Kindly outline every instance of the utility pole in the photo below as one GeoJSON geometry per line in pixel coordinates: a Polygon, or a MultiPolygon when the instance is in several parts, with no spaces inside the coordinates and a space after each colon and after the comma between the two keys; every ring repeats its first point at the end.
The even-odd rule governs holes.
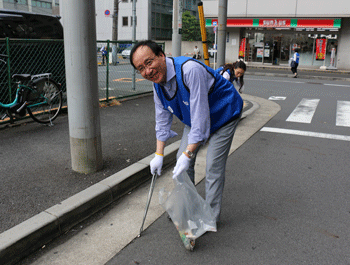
{"type": "Polygon", "coordinates": [[[95,172],[101,169],[103,164],[102,157],[102,150],[99,108],[97,60],[96,53],[96,18],[90,14],[95,14],[95,0],[85,0],[83,1],[62,1],[62,13],[65,17],[65,22],[69,21],[69,27],[65,27],[64,34],[65,58],[67,94],[68,115],[72,170],[82,173],[88,173],[95,172]]]}
{"type": "Polygon", "coordinates": [[[118,18],[119,8],[119,4],[120,0],[114,0],[114,6],[113,23],[112,40],[115,41],[119,40],[118,39],[118,18]]]}
{"type": "Polygon", "coordinates": [[[181,56],[181,51],[182,31],[182,22],[183,4],[183,0],[173,0],[173,23],[172,44],[172,56],[174,57],[181,56]]]}
{"type": "MultiPolygon", "coordinates": [[[[131,0],[133,1],[132,6],[132,11],[133,17],[132,15],[133,26],[132,43],[132,45],[135,45],[136,41],[136,0],[131,0]]],[[[132,90],[136,90],[136,70],[137,69],[133,68],[132,79],[132,90]]]]}
{"type": "Polygon", "coordinates": [[[217,53],[217,65],[220,66],[225,64],[226,44],[226,36],[227,16],[227,0],[219,0],[218,5],[219,3],[218,10],[218,28],[217,53]]]}
{"type": "Polygon", "coordinates": [[[119,40],[118,39],[118,23],[119,7],[119,3],[122,1],[120,0],[114,0],[114,9],[113,16],[112,35],[112,41],[114,41],[112,44],[112,61],[115,66],[118,62],[118,53],[119,43],[115,41],[119,40]]]}

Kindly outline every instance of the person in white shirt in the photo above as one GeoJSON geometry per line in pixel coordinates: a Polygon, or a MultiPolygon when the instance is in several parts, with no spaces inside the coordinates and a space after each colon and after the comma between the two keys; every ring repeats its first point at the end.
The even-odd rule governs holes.
{"type": "Polygon", "coordinates": [[[160,174],[162,169],[165,144],[168,139],[177,135],[171,128],[173,115],[177,116],[185,125],[179,149],[177,155],[177,161],[173,171],[173,178],[177,178],[182,172],[187,172],[192,182],[194,182],[194,168],[196,155],[200,147],[208,142],[206,166],[206,200],[212,208],[218,223],[219,219],[225,178],[225,168],[234,133],[241,117],[243,105],[243,100],[232,84],[213,69],[199,61],[184,56],[167,58],[160,46],[153,41],[149,40],[136,43],[131,51],[130,60],[133,67],[146,79],[153,82],[156,122],[156,136],[157,140],[155,157],[150,161],[150,169],[152,174],[160,174]]]}
{"type": "Polygon", "coordinates": [[[199,59],[199,52],[200,52],[198,47],[196,45],[194,49],[194,54],[193,58],[198,59],[199,59]]]}
{"type": "Polygon", "coordinates": [[[295,48],[294,53],[291,63],[291,70],[293,74],[293,76],[295,79],[298,75],[297,70],[299,64],[299,60],[300,56],[298,52],[300,50],[296,49],[295,48]]]}

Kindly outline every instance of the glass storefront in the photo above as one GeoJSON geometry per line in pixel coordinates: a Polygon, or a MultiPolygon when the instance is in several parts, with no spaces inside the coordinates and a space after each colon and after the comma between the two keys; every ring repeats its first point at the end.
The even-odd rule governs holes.
{"type": "Polygon", "coordinates": [[[298,48],[300,56],[300,65],[319,67],[323,65],[329,66],[332,58],[335,61],[338,42],[338,36],[337,32],[323,32],[288,30],[281,31],[274,29],[269,30],[253,29],[246,28],[242,36],[246,38],[246,47],[245,60],[248,62],[255,62],[264,64],[279,65],[287,65],[289,58],[293,56],[294,49],[298,48]],[[316,39],[325,39],[327,43],[326,46],[326,55],[325,60],[316,60],[316,39]]]}

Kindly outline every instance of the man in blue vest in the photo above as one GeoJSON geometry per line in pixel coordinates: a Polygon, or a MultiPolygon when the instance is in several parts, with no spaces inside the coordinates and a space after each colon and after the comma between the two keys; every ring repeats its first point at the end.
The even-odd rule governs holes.
{"type": "Polygon", "coordinates": [[[130,54],[130,61],[134,68],[146,79],[153,82],[156,122],[156,131],[157,145],[154,159],[150,163],[151,174],[161,174],[165,144],[168,139],[177,135],[171,128],[173,114],[177,116],[185,125],[181,142],[177,156],[177,162],[173,171],[173,179],[178,176],[186,170],[193,183],[194,181],[194,168],[196,155],[200,147],[208,142],[206,169],[206,201],[211,205],[218,223],[220,215],[222,196],[224,186],[226,162],[231,145],[234,133],[240,119],[243,105],[243,100],[232,84],[211,68],[200,62],[188,57],[181,57],[167,58],[159,45],[149,40],[136,43],[130,54]]]}

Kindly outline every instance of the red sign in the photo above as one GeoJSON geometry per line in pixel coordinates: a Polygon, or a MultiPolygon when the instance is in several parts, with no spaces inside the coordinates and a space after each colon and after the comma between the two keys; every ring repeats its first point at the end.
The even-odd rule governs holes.
{"type": "Polygon", "coordinates": [[[284,27],[289,28],[291,23],[291,20],[289,19],[260,19],[259,22],[259,27],[268,27],[279,28],[284,27]]]}
{"type": "Polygon", "coordinates": [[[239,58],[243,58],[245,57],[246,43],[246,38],[242,38],[240,45],[239,54],[239,58]]]}
{"type": "Polygon", "coordinates": [[[227,19],[227,27],[251,27],[253,24],[253,19],[227,19]]]}
{"type": "Polygon", "coordinates": [[[334,26],[334,20],[332,19],[298,19],[298,27],[305,28],[333,28],[334,26]]]}
{"type": "Polygon", "coordinates": [[[316,60],[323,60],[325,59],[326,47],[327,39],[317,39],[316,42],[316,60]]]}

